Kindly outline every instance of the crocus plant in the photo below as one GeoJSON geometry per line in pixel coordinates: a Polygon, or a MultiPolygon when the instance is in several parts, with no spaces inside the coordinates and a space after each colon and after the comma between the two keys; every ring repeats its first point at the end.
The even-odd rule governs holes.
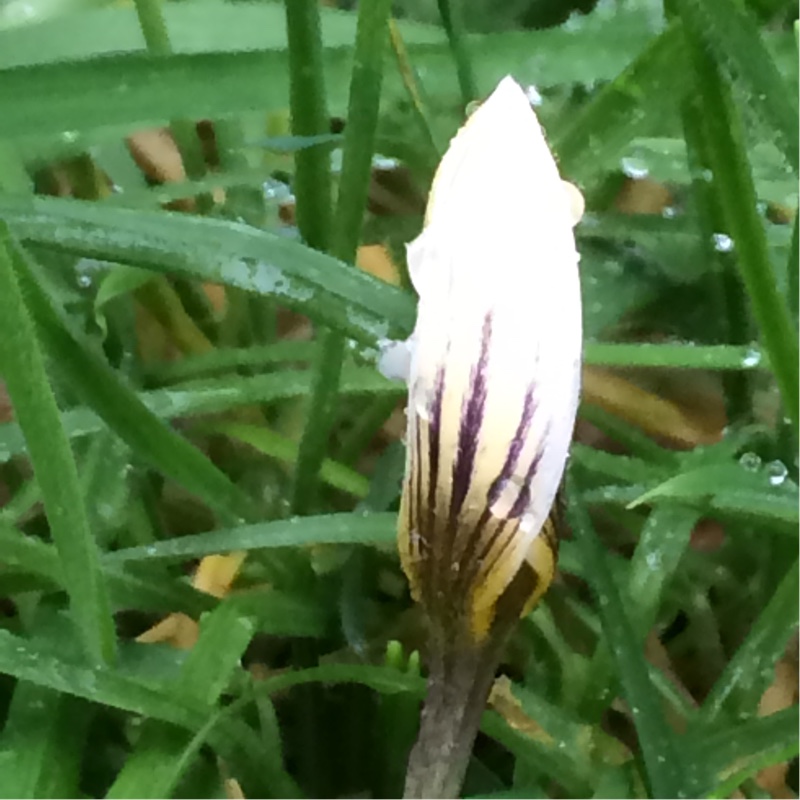
{"type": "Polygon", "coordinates": [[[550,584],[558,554],[552,509],[567,458],[578,402],[582,340],[578,255],[572,230],[581,195],[562,181],[527,95],[509,76],[474,113],[452,141],[438,168],[429,200],[424,231],[408,248],[409,273],[419,296],[418,316],[410,347],[406,475],[399,518],[399,551],[414,597],[422,606],[428,625],[428,688],[419,738],[411,754],[406,785],[406,797],[457,797],[502,646],[518,618],[535,604],[550,584]]]}

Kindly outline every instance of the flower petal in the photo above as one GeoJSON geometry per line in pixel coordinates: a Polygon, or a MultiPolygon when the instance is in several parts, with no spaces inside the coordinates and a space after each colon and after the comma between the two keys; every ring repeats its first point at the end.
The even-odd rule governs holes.
{"type": "Polygon", "coordinates": [[[429,202],[426,229],[408,249],[409,272],[420,296],[409,378],[407,477],[401,513],[401,556],[415,594],[429,610],[446,606],[468,620],[474,634],[482,637],[490,626],[495,604],[523,564],[548,515],[563,472],[577,407],[581,350],[581,311],[571,196],[564,186],[527,97],[514,81],[507,77],[454,138],[437,172],[429,202]]]}

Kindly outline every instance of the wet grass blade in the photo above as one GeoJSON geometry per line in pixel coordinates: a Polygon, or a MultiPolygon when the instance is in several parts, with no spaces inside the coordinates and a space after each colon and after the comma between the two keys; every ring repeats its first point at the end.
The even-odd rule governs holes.
{"type": "MultiPolygon", "coordinates": [[[[244,617],[234,603],[224,602],[202,621],[199,639],[190,652],[182,666],[173,688],[176,696],[213,705],[218,702],[221,694],[240,665],[240,659],[255,630],[254,622],[244,617]]],[[[197,754],[198,747],[191,748],[188,758],[181,758],[192,743],[192,736],[160,721],[147,720],[137,747],[126,762],[106,796],[112,798],[137,797],[170,797],[184,771],[190,766],[192,753],[197,754]]],[[[297,788],[285,773],[268,775],[270,782],[275,784],[275,796],[297,796],[297,788]]]]}
{"type": "MultiPolygon", "coordinates": [[[[736,260],[756,320],[789,417],[797,430],[800,413],[800,397],[798,364],[800,357],[797,332],[792,325],[787,305],[779,291],[771,262],[764,224],[757,210],[757,200],[745,142],[743,126],[731,99],[729,86],[720,78],[718,67],[708,54],[705,40],[694,15],[694,0],[682,0],[681,8],[697,92],[704,111],[702,118],[709,162],[712,170],[719,203],[735,248],[736,260]]],[[[796,150],[798,137],[795,132],[790,145],[796,150]]],[[[797,115],[794,111],[794,129],[797,130],[797,115]]],[[[741,52],[742,57],[749,58],[749,53],[741,52]]]]}
{"type": "MultiPolygon", "coordinates": [[[[635,610],[631,613],[630,618],[640,646],[644,643],[647,633],[655,622],[666,585],[677,569],[684,553],[688,547],[693,529],[700,516],[699,512],[676,505],[666,505],[653,511],[644,525],[630,564],[626,594],[635,610]]],[[[586,700],[582,705],[588,715],[598,719],[613,698],[610,692],[614,659],[610,647],[600,644],[595,651],[587,675],[586,700]]]]}
{"type": "MultiPolygon", "coordinates": [[[[310,393],[311,377],[308,372],[288,370],[268,375],[219,379],[138,393],[137,397],[143,406],[158,417],[169,420],[203,414],[217,413],[251,404],[268,403],[306,396],[310,393]]],[[[405,385],[387,380],[374,369],[353,367],[344,369],[340,390],[345,395],[371,395],[399,398],[406,392],[405,385]]],[[[62,412],[63,425],[69,437],[82,437],[105,429],[104,420],[96,413],[85,406],[62,412]]],[[[25,440],[17,423],[0,423],[0,463],[25,451],[25,440]]]]}
{"type": "Polygon", "coordinates": [[[796,705],[764,717],[756,718],[712,733],[702,729],[695,734],[689,733],[688,749],[698,764],[702,764],[712,781],[708,786],[700,789],[700,796],[712,798],[728,798],[745,780],[772,765],[789,762],[797,755],[800,744],[798,740],[798,709],[796,705]]]}
{"type": "Polygon", "coordinates": [[[745,640],[728,663],[703,704],[700,714],[703,721],[711,724],[725,714],[732,715],[754,713],[761,697],[772,679],[773,667],[785,650],[786,644],[797,624],[798,617],[797,596],[800,588],[798,564],[796,561],[785,575],[771,599],[754,624],[745,640]]]}
{"type": "Polygon", "coordinates": [[[129,264],[202,282],[218,283],[277,298],[282,304],[310,315],[313,319],[372,346],[381,338],[406,338],[414,325],[415,303],[410,295],[342,262],[281,236],[238,223],[188,215],[123,209],[93,203],[53,198],[24,198],[6,196],[0,199],[0,214],[19,238],[86,257],[129,264]]]}
{"type": "Polygon", "coordinates": [[[2,796],[7,797],[72,797],[78,795],[82,751],[86,744],[87,729],[93,715],[91,707],[83,701],[21,680],[14,690],[0,742],[0,768],[2,772],[2,796]]]}
{"type": "Polygon", "coordinates": [[[154,560],[181,560],[201,557],[205,555],[232,550],[245,551],[281,547],[301,547],[322,544],[358,544],[391,546],[395,543],[397,518],[395,513],[368,514],[364,515],[345,513],[294,518],[187,536],[160,542],[147,546],[124,549],[106,555],[107,563],[123,563],[154,560]]]}
{"type": "MultiPolygon", "coordinates": [[[[122,568],[112,564],[103,564],[103,571],[108,587],[112,608],[116,610],[137,609],[144,611],[164,613],[178,611],[196,616],[214,607],[216,601],[208,595],[203,594],[182,582],[167,579],[162,573],[157,573],[150,579],[125,572],[122,568]]],[[[64,578],[57,552],[53,546],[32,537],[27,536],[9,526],[0,525],[0,543],[5,564],[37,579],[40,585],[40,591],[60,591],[64,586],[64,578]]]]}
{"type": "Polygon", "coordinates": [[[14,407],[15,414],[23,433],[41,492],[52,536],[55,543],[75,625],[89,659],[94,662],[112,661],[115,654],[115,632],[105,583],[100,567],[97,546],[89,526],[74,458],[45,369],[43,350],[37,337],[38,330],[26,305],[10,237],[4,225],[0,224],[0,359],[4,379],[14,407]]]}
{"type": "MultiPolygon", "coordinates": [[[[756,118],[763,121],[774,136],[787,162],[797,175],[800,165],[798,158],[798,142],[800,131],[796,98],[782,77],[760,36],[758,22],[744,6],[732,0],[679,0],[679,7],[686,29],[702,39],[703,46],[713,52],[717,63],[728,75],[732,83],[742,85],[746,101],[753,109],[756,118]]],[[[706,106],[706,114],[712,113],[706,106]]]]}
{"type": "MultiPolygon", "coordinates": [[[[381,93],[384,54],[387,48],[390,4],[387,0],[376,0],[359,7],[340,180],[334,220],[329,219],[330,179],[328,155],[306,151],[297,155],[297,180],[301,177],[301,156],[307,159],[308,183],[303,194],[303,205],[308,206],[305,218],[299,215],[302,183],[298,188],[298,222],[301,233],[311,246],[329,250],[334,257],[348,264],[355,261],[367,202],[381,93]],[[316,230],[325,221],[328,229],[316,230]],[[316,208],[322,201],[326,204],[324,209],[316,208]]],[[[335,419],[336,401],[345,351],[345,339],[341,331],[323,330],[319,335],[320,340],[309,411],[299,445],[291,503],[295,512],[306,512],[314,508],[318,485],[318,476],[328,448],[328,439],[335,419]]],[[[290,48],[293,126],[302,121],[307,134],[321,125],[327,126],[326,106],[322,84],[322,56],[319,38],[298,30],[301,47],[290,48]]],[[[309,21],[287,6],[287,24],[292,38],[292,22],[310,24],[318,10],[316,3],[293,3],[298,9],[308,4],[309,21]]]]}
{"type": "MultiPolygon", "coordinates": [[[[225,421],[203,425],[203,429],[229,436],[247,444],[270,457],[291,465],[297,462],[298,447],[295,442],[263,426],[225,421]]],[[[338,462],[325,458],[320,465],[319,479],[323,483],[359,499],[365,499],[369,490],[369,481],[361,474],[338,462]]]]}
{"type": "Polygon", "coordinates": [[[131,389],[125,385],[117,374],[70,331],[25,264],[21,251],[16,251],[16,258],[32,310],[48,352],[63,378],[82,400],[136,453],[231,520],[255,515],[254,503],[197,449],[146,408],[131,389]]]}
{"type": "Polygon", "coordinates": [[[552,129],[552,143],[561,163],[563,174],[571,180],[577,180],[586,185],[616,162],[629,142],[652,131],[669,110],[669,98],[678,99],[684,91],[686,76],[683,37],[679,26],[673,24],[649,44],[628,68],[594,95],[581,110],[564,115],[552,129]]]}
{"type": "Polygon", "coordinates": [[[769,368],[759,349],[753,347],[724,345],[697,345],[690,343],[673,344],[629,343],[608,343],[590,342],[585,345],[584,354],[585,363],[603,366],[690,369],[701,369],[718,371],[731,370],[749,370],[769,368]]]}
{"type": "Polygon", "coordinates": [[[692,792],[687,771],[673,734],[667,725],[660,700],[651,682],[641,642],[631,615],[609,568],[606,553],[593,528],[587,511],[571,477],[568,480],[567,516],[587,567],[592,564],[586,575],[597,599],[605,638],[611,650],[623,694],[630,708],[638,736],[652,797],[670,797],[691,796],[692,792]]]}

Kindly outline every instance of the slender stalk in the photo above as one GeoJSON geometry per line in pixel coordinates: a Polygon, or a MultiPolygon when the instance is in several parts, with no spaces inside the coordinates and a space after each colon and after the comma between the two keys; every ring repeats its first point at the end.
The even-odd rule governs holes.
{"type": "Polygon", "coordinates": [[[496,623],[485,642],[475,643],[467,632],[456,633],[448,626],[429,620],[428,645],[427,649],[428,681],[418,736],[408,761],[404,798],[447,798],[458,797],[463,783],[475,739],[506,641],[517,623],[524,598],[511,593],[510,600],[499,609],[496,623]]]}
{"type": "Polygon", "coordinates": [[[798,227],[798,219],[800,215],[797,211],[795,217],[787,267],[787,294],[789,302],[791,317],[794,328],[797,329],[798,325],[798,304],[800,301],[800,241],[798,227]]]}
{"type": "Polygon", "coordinates": [[[530,573],[521,570],[496,603],[494,620],[486,638],[479,643],[474,640],[470,625],[454,597],[438,597],[432,602],[423,603],[428,623],[427,649],[428,679],[418,738],[408,759],[404,798],[458,798],[468,765],[473,745],[504,646],[517,623],[531,593],[530,573]]]}
{"type": "MultiPolygon", "coordinates": [[[[330,124],[325,93],[323,57],[318,3],[313,0],[286,0],[286,14],[289,54],[291,126],[294,136],[315,136],[329,132],[330,124]]],[[[315,364],[314,379],[305,427],[301,437],[290,506],[295,514],[305,512],[314,507],[318,473],[326,451],[344,352],[344,344],[339,335],[329,331],[319,331],[320,350],[315,364]]],[[[329,155],[325,148],[309,148],[296,153],[293,187],[296,200],[296,217],[300,234],[309,246],[321,250],[329,249],[332,224],[331,197],[331,175],[329,155]]]]}
{"type": "Polygon", "coordinates": [[[443,648],[429,651],[429,673],[425,703],[422,714],[419,735],[410,755],[404,792],[404,798],[458,798],[469,761],[473,744],[493,681],[500,654],[495,646],[482,647],[466,644],[458,649],[443,648]]]}
{"type": "Polygon", "coordinates": [[[631,708],[643,759],[650,785],[650,797],[671,797],[690,796],[682,792],[684,786],[690,786],[690,777],[684,765],[684,756],[678,747],[673,733],[668,726],[649,676],[649,670],[639,644],[640,638],[626,607],[623,594],[609,567],[607,553],[595,532],[585,503],[569,471],[566,480],[568,501],[566,505],[567,517],[598,602],[598,614],[602,623],[604,636],[614,657],[624,697],[631,708]]]}
{"type": "Polygon", "coordinates": [[[686,14],[684,20],[690,55],[694,64],[696,85],[704,110],[702,118],[706,138],[710,145],[708,155],[727,227],[734,240],[738,266],[782,397],[787,414],[797,430],[800,413],[799,367],[800,355],[797,331],[793,329],[788,306],[779,292],[771,264],[765,230],[756,206],[756,194],[745,145],[742,123],[732,103],[729,87],[722,80],[716,66],[709,56],[700,33],[691,27],[690,15],[686,14]]]}
{"type": "Polygon", "coordinates": [[[454,12],[451,0],[437,0],[437,4],[444,29],[447,35],[449,44],[456,66],[463,105],[465,107],[477,97],[477,89],[474,74],[465,41],[462,21],[458,9],[454,12]]]}
{"type": "MultiPolygon", "coordinates": [[[[134,0],[140,26],[149,53],[158,57],[171,55],[173,50],[162,7],[161,0],[134,0]]],[[[175,119],[170,121],[170,129],[181,154],[186,173],[191,180],[199,180],[206,174],[205,161],[195,125],[191,120],[175,119]]],[[[198,205],[201,210],[208,210],[213,204],[213,200],[208,193],[198,196],[198,205]]]]}
{"type": "Polygon", "coordinates": [[[369,186],[380,102],[383,70],[383,59],[388,40],[388,24],[391,0],[373,0],[360,6],[356,37],[354,66],[352,71],[342,167],[331,254],[343,261],[353,261],[358,247],[369,186]]]}
{"type": "MultiPolygon", "coordinates": [[[[697,207],[706,258],[709,264],[716,265],[709,275],[719,322],[718,336],[721,343],[742,344],[751,340],[750,322],[747,306],[747,298],[741,279],[736,270],[734,253],[720,252],[714,245],[715,237],[728,233],[717,187],[714,182],[709,153],[712,145],[707,139],[703,122],[703,110],[694,97],[683,102],[682,118],[692,180],[693,199],[697,207]]],[[[745,419],[751,410],[750,381],[743,374],[723,375],[727,414],[730,423],[745,419]]]]}
{"type": "MultiPolygon", "coordinates": [[[[286,0],[286,14],[289,56],[291,125],[293,136],[315,136],[330,132],[330,123],[325,92],[323,54],[318,3],[313,0],[286,0]]],[[[296,152],[293,185],[296,202],[296,215],[298,227],[303,238],[310,247],[326,251],[329,247],[332,218],[331,209],[331,175],[329,154],[325,148],[308,148],[296,152]]]]}
{"type": "Polygon", "coordinates": [[[95,663],[113,661],[116,649],[114,625],[105,584],[102,576],[96,544],[90,530],[74,458],[45,369],[44,358],[18,282],[11,251],[12,243],[5,225],[0,222],[0,364],[17,420],[25,436],[27,447],[42,496],[51,532],[59,557],[75,625],[89,659],[95,663]]]}
{"type": "Polygon", "coordinates": [[[160,0],[134,0],[141,29],[148,51],[152,54],[158,56],[170,55],[173,51],[165,20],[162,11],[160,0]]]}
{"type": "Polygon", "coordinates": [[[694,369],[701,369],[718,371],[763,369],[767,366],[766,360],[759,349],[744,346],[676,344],[626,343],[600,343],[590,342],[585,345],[584,360],[586,364],[608,366],[694,369]]]}
{"type": "Polygon", "coordinates": [[[400,76],[415,114],[421,132],[425,137],[428,151],[436,164],[440,159],[442,150],[437,141],[427,101],[421,81],[409,57],[399,28],[393,19],[389,21],[390,39],[400,76]]]}
{"type": "MultiPolygon", "coordinates": [[[[376,0],[360,5],[341,175],[335,225],[330,227],[330,175],[327,151],[321,148],[311,148],[297,153],[295,184],[298,223],[301,233],[311,247],[330,250],[340,260],[354,262],[359,241],[368,191],[378,114],[390,3],[386,0],[376,0]]],[[[313,507],[317,493],[319,471],[327,450],[327,441],[334,419],[341,367],[345,352],[345,338],[337,332],[325,331],[319,335],[320,342],[308,419],[300,444],[292,503],[293,510],[299,514],[313,507]]],[[[290,54],[292,121],[294,135],[311,136],[320,134],[328,124],[323,84],[317,3],[294,0],[287,4],[290,54]]]]}

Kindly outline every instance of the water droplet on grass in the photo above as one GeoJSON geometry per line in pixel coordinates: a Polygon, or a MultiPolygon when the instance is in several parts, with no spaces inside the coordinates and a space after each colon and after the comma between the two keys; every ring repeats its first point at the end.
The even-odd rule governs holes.
{"type": "Polygon", "coordinates": [[[751,472],[757,471],[761,466],[761,458],[756,453],[750,452],[746,452],[740,457],[739,462],[744,469],[751,472]]]}
{"type": "Polygon", "coordinates": [[[725,253],[730,252],[734,249],[734,242],[732,238],[726,234],[722,233],[715,233],[712,237],[714,248],[717,252],[725,253]]]}
{"type": "Polygon", "coordinates": [[[760,351],[754,348],[747,351],[747,352],[742,360],[742,367],[754,367],[759,365],[761,361],[762,355],[760,351]]]}
{"type": "Polygon", "coordinates": [[[622,170],[627,177],[636,180],[640,180],[646,178],[649,174],[649,170],[642,160],[632,158],[622,158],[621,165],[622,170]]]}
{"type": "Polygon", "coordinates": [[[788,475],[788,470],[785,464],[778,460],[774,460],[766,465],[766,469],[769,479],[770,484],[773,486],[779,486],[784,483],[788,475]]]}

